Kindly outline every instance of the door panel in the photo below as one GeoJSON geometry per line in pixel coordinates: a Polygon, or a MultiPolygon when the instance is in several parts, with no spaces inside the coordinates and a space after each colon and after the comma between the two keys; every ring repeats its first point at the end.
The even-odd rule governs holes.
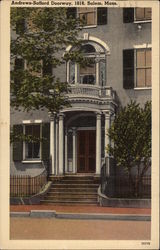
{"type": "Polygon", "coordinates": [[[96,158],[95,160],[96,152],[96,135],[95,131],[91,130],[93,131],[78,131],[77,140],[78,138],[78,145],[77,160],[77,164],[78,168],[77,171],[86,173],[95,172],[95,166],[96,158]]]}

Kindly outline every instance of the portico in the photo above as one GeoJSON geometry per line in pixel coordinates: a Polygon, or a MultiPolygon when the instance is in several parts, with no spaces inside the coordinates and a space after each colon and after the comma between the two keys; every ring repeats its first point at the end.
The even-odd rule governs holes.
{"type": "Polygon", "coordinates": [[[58,115],[54,114],[50,116],[50,145],[51,167],[51,175],[64,175],[68,173],[75,174],[81,173],[86,174],[88,173],[96,175],[100,175],[101,169],[102,164],[105,162],[105,158],[107,154],[105,149],[109,141],[106,131],[109,128],[112,114],[110,111],[105,111],[97,110],[91,111],[91,109],[77,109],[73,108],[70,110],[64,110],[60,113],[58,115]]]}

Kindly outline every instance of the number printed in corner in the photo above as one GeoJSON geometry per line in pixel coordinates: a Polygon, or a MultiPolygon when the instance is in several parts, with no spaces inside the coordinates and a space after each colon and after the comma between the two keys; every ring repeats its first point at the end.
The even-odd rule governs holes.
{"type": "Polygon", "coordinates": [[[75,5],[85,5],[84,1],[75,1],[75,5]]]}
{"type": "Polygon", "coordinates": [[[141,242],[142,245],[150,245],[150,242],[141,242]]]}

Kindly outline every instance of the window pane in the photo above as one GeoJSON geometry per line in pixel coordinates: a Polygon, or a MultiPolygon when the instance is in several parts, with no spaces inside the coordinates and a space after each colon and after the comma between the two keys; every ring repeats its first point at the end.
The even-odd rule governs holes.
{"type": "Polygon", "coordinates": [[[25,134],[29,136],[29,135],[33,137],[31,139],[34,141],[32,142],[26,142],[25,145],[25,158],[27,159],[40,158],[40,141],[35,141],[36,139],[40,139],[40,125],[26,125],[25,130],[25,134]]]}
{"type": "Polygon", "coordinates": [[[95,23],[95,13],[88,13],[87,16],[87,25],[94,25],[95,23]]]}
{"type": "Polygon", "coordinates": [[[144,20],[145,19],[144,16],[144,8],[136,8],[135,14],[136,20],[144,20]]]}
{"type": "Polygon", "coordinates": [[[34,143],[33,144],[33,158],[40,158],[40,142],[36,142],[34,143]]]}
{"type": "Polygon", "coordinates": [[[151,20],[151,8],[145,8],[145,19],[147,20],[151,20]]]}
{"type": "Polygon", "coordinates": [[[137,87],[145,87],[145,69],[137,69],[137,87]]]}
{"type": "Polygon", "coordinates": [[[82,21],[84,25],[87,25],[87,14],[80,14],[79,17],[81,21],[82,21]]]}
{"type": "Polygon", "coordinates": [[[146,50],[146,66],[149,67],[151,66],[151,50],[146,50]]]}
{"type": "Polygon", "coordinates": [[[144,67],[145,65],[145,50],[137,50],[137,67],[139,68],[140,67],[144,67]]]}
{"type": "Polygon", "coordinates": [[[80,66],[80,75],[89,74],[95,74],[95,64],[92,64],[89,66],[84,67],[80,66]]]}
{"type": "Polygon", "coordinates": [[[151,86],[151,69],[146,69],[146,86],[151,86]]]}
{"type": "Polygon", "coordinates": [[[69,65],[70,72],[69,77],[69,81],[71,84],[75,83],[75,63],[71,62],[70,63],[70,67],[69,65]]]}
{"type": "Polygon", "coordinates": [[[38,125],[33,125],[33,136],[37,138],[40,138],[40,126],[38,125]]]}

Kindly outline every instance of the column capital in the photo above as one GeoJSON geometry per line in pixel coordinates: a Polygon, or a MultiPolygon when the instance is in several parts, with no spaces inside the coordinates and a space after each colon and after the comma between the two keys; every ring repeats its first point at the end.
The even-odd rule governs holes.
{"type": "Polygon", "coordinates": [[[113,114],[111,111],[106,111],[104,112],[103,112],[105,116],[105,119],[110,119],[113,114]]]}
{"type": "Polygon", "coordinates": [[[51,121],[54,121],[56,116],[56,113],[54,112],[48,112],[49,117],[51,121]]]}
{"type": "Polygon", "coordinates": [[[99,63],[100,62],[100,58],[98,57],[96,57],[95,60],[96,63],[99,63]]]}
{"type": "Polygon", "coordinates": [[[97,119],[101,119],[101,115],[103,115],[99,112],[96,112],[96,117],[97,119]]]}
{"type": "Polygon", "coordinates": [[[63,114],[65,113],[59,113],[58,118],[59,116],[59,120],[63,120],[65,115],[63,114]]]}
{"type": "Polygon", "coordinates": [[[72,130],[73,135],[76,135],[77,129],[76,127],[73,127],[72,130]]]}

